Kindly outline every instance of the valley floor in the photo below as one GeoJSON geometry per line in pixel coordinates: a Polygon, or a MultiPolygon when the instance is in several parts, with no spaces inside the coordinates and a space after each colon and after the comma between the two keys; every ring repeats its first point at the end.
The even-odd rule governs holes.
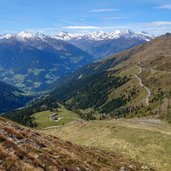
{"type": "Polygon", "coordinates": [[[91,147],[95,147],[106,150],[114,152],[130,158],[140,162],[147,166],[151,166],[156,168],[160,171],[171,171],[171,126],[168,124],[162,121],[154,119],[119,119],[117,120],[111,120],[91,121],[87,122],[83,121],[76,121],[71,123],[64,126],[61,126],[57,128],[50,128],[42,131],[44,132],[61,138],[79,144],[91,147]]]}

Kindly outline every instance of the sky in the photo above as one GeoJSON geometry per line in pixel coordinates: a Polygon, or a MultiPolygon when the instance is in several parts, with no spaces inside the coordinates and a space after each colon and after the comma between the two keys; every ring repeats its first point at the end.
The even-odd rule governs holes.
{"type": "Polygon", "coordinates": [[[22,31],[37,32],[41,32],[47,34],[54,34],[61,31],[74,32],[72,33],[84,32],[97,31],[95,30],[104,31],[113,31],[117,29],[122,29],[127,28],[132,30],[136,32],[145,31],[155,35],[163,34],[167,32],[171,32],[171,0],[0,0],[0,34],[11,33],[17,33],[22,31]]]}

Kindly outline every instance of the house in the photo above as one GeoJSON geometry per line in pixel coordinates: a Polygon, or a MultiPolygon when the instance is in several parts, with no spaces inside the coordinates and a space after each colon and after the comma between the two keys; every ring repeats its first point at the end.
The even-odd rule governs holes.
{"type": "Polygon", "coordinates": [[[51,114],[50,119],[52,120],[56,120],[54,121],[58,120],[58,114],[56,113],[52,113],[54,114],[51,114]]]}

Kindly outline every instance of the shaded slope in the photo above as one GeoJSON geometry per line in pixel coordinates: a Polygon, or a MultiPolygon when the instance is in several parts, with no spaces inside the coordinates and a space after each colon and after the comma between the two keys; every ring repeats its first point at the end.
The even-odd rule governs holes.
{"type": "Polygon", "coordinates": [[[0,82],[0,98],[1,96],[0,101],[0,113],[15,109],[16,108],[23,107],[28,101],[32,99],[32,97],[27,95],[22,91],[11,85],[5,84],[7,83],[0,82]]]}

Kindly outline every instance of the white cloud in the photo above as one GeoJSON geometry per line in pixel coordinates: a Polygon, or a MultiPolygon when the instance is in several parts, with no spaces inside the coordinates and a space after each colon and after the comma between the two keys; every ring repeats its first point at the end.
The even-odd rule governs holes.
{"type": "Polygon", "coordinates": [[[118,11],[120,9],[109,8],[106,8],[102,9],[95,9],[88,11],[94,13],[98,13],[107,12],[118,11]]]}
{"type": "Polygon", "coordinates": [[[99,29],[101,27],[93,26],[66,26],[62,28],[69,29],[99,29]]]}
{"type": "Polygon", "coordinates": [[[116,16],[111,16],[107,17],[102,17],[103,20],[115,20],[128,19],[128,17],[124,17],[116,16]]]}
{"type": "Polygon", "coordinates": [[[167,25],[171,25],[171,21],[154,21],[156,22],[147,23],[147,24],[155,26],[162,26],[167,25]]]}
{"type": "Polygon", "coordinates": [[[159,6],[156,8],[161,9],[166,9],[171,10],[171,4],[166,4],[164,5],[159,6]]]}
{"type": "Polygon", "coordinates": [[[94,29],[98,30],[99,28],[99,30],[110,29],[114,29],[117,27],[113,26],[66,26],[62,28],[65,29],[85,29],[89,30],[90,29],[94,29]]]}

